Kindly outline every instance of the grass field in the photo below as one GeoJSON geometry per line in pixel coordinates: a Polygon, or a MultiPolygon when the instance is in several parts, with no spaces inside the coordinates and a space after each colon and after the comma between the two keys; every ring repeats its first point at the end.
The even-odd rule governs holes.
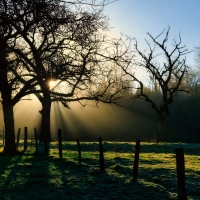
{"type": "Polygon", "coordinates": [[[177,188],[176,167],[175,148],[184,148],[185,156],[185,166],[186,184],[188,199],[200,199],[200,144],[164,143],[157,144],[151,143],[141,143],[140,152],[138,180],[136,183],[132,181],[134,150],[135,143],[119,142],[103,142],[105,165],[105,172],[99,171],[99,147],[97,142],[81,142],[82,161],[79,165],[78,158],[77,146],[75,142],[63,142],[63,157],[61,160],[58,155],[58,146],[56,142],[50,143],[50,151],[48,156],[44,154],[44,147],[41,143],[39,146],[39,153],[36,154],[34,147],[29,145],[28,149],[24,153],[22,142],[19,149],[22,152],[15,156],[5,156],[0,152],[0,199],[5,200],[29,199],[38,200],[60,200],[64,199],[99,200],[104,199],[111,200],[121,199],[119,200],[132,199],[177,199],[177,188]]]}

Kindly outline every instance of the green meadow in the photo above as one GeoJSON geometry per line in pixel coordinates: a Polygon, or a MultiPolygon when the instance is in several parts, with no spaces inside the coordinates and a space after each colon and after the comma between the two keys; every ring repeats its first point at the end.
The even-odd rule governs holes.
{"type": "Polygon", "coordinates": [[[87,200],[114,200],[118,199],[122,200],[135,199],[177,199],[177,195],[178,191],[177,186],[176,165],[175,148],[184,148],[185,156],[185,168],[186,186],[188,199],[200,199],[200,144],[170,143],[141,143],[140,150],[138,181],[133,183],[132,179],[135,143],[127,142],[103,142],[105,165],[105,171],[99,171],[99,147],[98,142],[81,142],[81,146],[82,164],[78,162],[77,142],[63,142],[63,159],[59,158],[58,151],[58,142],[51,142],[50,146],[49,155],[44,155],[44,146],[39,143],[39,152],[35,154],[35,147],[29,143],[27,151],[23,151],[23,145],[22,140],[18,148],[19,152],[16,156],[5,156],[2,152],[3,148],[1,148],[0,159],[0,199],[5,200],[21,200],[25,199],[42,200],[59,200],[66,199],[71,200],[76,199],[87,200]]]}

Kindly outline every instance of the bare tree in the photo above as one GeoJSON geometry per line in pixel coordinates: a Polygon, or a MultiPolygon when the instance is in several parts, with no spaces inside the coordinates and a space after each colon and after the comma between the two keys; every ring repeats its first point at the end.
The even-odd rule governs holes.
{"type": "MultiPolygon", "coordinates": [[[[7,51],[6,47],[8,42],[14,38],[18,36],[19,32],[16,31],[9,25],[15,23],[19,20],[19,15],[17,18],[16,14],[17,12],[16,5],[11,1],[5,1],[1,0],[0,3],[0,49],[1,47],[0,56],[0,89],[2,100],[2,104],[4,116],[5,130],[5,146],[4,150],[8,152],[9,153],[15,152],[15,145],[14,124],[13,110],[12,97],[12,83],[9,82],[8,77],[9,70],[7,58],[7,51]]],[[[23,13],[20,13],[20,17],[23,17],[23,13]]],[[[22,2],[20,3],[19,1],[19,6],[20,6],[22,2]]]]}
{"type": "MultiPolygon", "coordinates": [[[[146,40],[148,51],[143,51],[139,50],[137,40],[135,40],[134,51],[134,57],[132,52],[131,55],[130,43],[126,46],[127,52],[122,60],[116,62],[124,71],[127,74],[131,77],[134,82],[138,85],[137,89],[137,93],[135,94],[134,99],[138,98],[148,102],[155,111],[158,117],[159,121],[159,126],[158,130],[155,135],[156,141],[161,141],[163,138],[163,126],[166,118],[170,116],[170,107],[174,101],[174,97],[175,93],[180,92],[189,92],[188,88],[180,87],[184,77],[187,73],[188,67],[186,63],[186,59],[185,55],[189,53],[185,46],[181,46],[182,44],[180,33],[179,35],[178,42],[175,38],[172,45],[168,51],[167,47],[167,43],[169,35],[170,27],[168,29],[163,31],[162,33],[155,37],[154,37],[149,33],[147,33],[154,45],[153,46],[146,40]],[[156,104],[151,95],[152,94],[151,90],[147,91],[145,88],[145,83],[141,80],[133,73],[131,68],[142,68],[148,74],[150,79],[154,78],[153,79],[154,83],[158,84],[161,95],[161,99],[159,104],[156,104]],[[164,38],[159,41],[161,37],[165,32],[164,38]]],[[[115,45],[116,49],[120,49],[121,41],[120,39],[115,45]]]]}
{"type": "Polygon", "coordinates": [[[93,5],[92,13],[81,8],[81,1],[66,2],[53,0],[47,2],[45,1],[32,3],[32,1],[2,1],[1,4],[5,9],[1,12],[7,14],[6,18],[1,15],[2,41],[5,42],[1,44],[5,51],[1,54],[3,59],[2,67],[3,72],[0,76],[1,83],[2,105],[7,104],[7,106],[12,112],[8,112],[5,108],[4,117],[5,127],[12,125],[12,129],[6,128],[7,141],[4,150],[6,152],[14,152],[15,150],[13,107],[21,98],[29,94],[36,93],[42,104],[43,108],[41,112],[42,116],[42,141],[50,141],[50,109],[52,101],[60,101],[67,107],[67,102],[84,100],[82,99],[100,101],[110,103],[115,103],[120,97],[115,98],[116,94],[121,93],[126,87],[119,81],[121,85],[115,90],[110,88],[116,81],[111,74],[109,70],[103,70],[101,63],[109,61],[102,59],[97,55],[97,51],[101,51],[101,46],[104,40],[97,37],[98,30],[108,28],[106,18],[102,14],[103,8],[109,1],[103,1],[97,5],[95,0],[88,4],[84,0],[83,5],[93,5]],[[99,83],[98,91],[94,92],[94,87],[91,85],[95,83],[93,77],[97,76],[101,78],[107,74],[107,83],[103,90],[103,85],[99,83]],[[65,82],[65,88],[71,88],[61,92],[49,88],[49,83],[52,78],[57,80],[57,86],[65,82]],[[9,37],[6,37],[3,25],[5,25],[9,31],[9,37]],[[5,79],[10,72],[10,79],[5,79]],[[82,92],[88,90],[87,94],[82,92]],[[97,9],[93,9],[96,5],[97,9]],[[6,83],[8,87],[5,89],[6,83]],[[12,137],[8,136],[12,133],[12,137]]]}
{"type": "MultiPolygon", "coordinates": [[[[41,136],[41,141],[50,141],[50,113],[51,103],[55,101],[60,101],[65,107],[69,108],[69,103],[72,102],[77,101],[85,106],[85,102],[92,100],[99,102],[118,104],[124,90],[129,89],[129,87],[122,78],[117,77],[117,73],[114,68],[109,67],[112,63],[97,55],[97,52],[101,52],[101,45],[105,42],[103,37],[102,40],[96,36],[86,42],[82,42],[70,39],[70,42],[63,45],[57,51],[53,53],[51,57],[42,55],[38,52],[41,59],[41,65],[45,68],[41,78],[38,79],[39,88],[35,87],[23,94],[35,93],[42,104],[42,109],[40,112],[42,115],[42,133],[46,134],[41,136]],[[55,81],[55,85],[51,88],[49,85],[49,81],[55,81]]],[[[21,61],[23,65],[33,69],[33,73],[26,75],[36,77],[35,72],[36,66],[34,60],[30,61],[28,58],[29,56],[23,53],[17,49],[18,50],[14,50],[23,60],[21,61]]],[[[24,84],[29,81],[24,80],[22,75],[17,74],[16,70],[12,70],[16,77],[20,77],[21,82],[24,84]]],[[[19,92],[12,100],[15,101],[15,97],[18,99],[20,94],[19,92]]]]}
{"type": "Polygon", "coordinates": [[[196,46],[195,49],[195,64],[198,69],[200,68],[200,46],[196,46]]]}

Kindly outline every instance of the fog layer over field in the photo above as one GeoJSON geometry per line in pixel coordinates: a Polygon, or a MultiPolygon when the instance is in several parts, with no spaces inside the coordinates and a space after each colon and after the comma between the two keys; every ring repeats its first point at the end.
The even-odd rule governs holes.
{"type": "MultiPolygon", "coordinates": [[[[124,102],[125,107],[107,105],[100,103],[97,108],[93,102],[93,107],[89,106],[82,107],[79,103],[70,103],[70,109],[65,108],[62,104],[56,102],[52,103],[51,112],[51,135],[53,140],[57,140],[57,132],[60,127],[62,130],[63,139],[68,140],[74,140],[78,137],[80,140],[89,141],[96,141],[100,135],[104,140],[119,141],[134,141],[137,139],[144,141],[149,141],[153,139],[154,132],[157,131],[158,125],[158,120],[154,110],[145,101],[137,100],[134,102],[131,100],[124,102]]],[[[199,103],[194,101],[191,97],[183,95],[181,96],[177,96],[170,110],[172,115],[166,120],[164,131],[164,141],[171,142],[181,141],[184,142],[196,142],[200,141],[200,136],[199,132],[200,128],[199,121],[199,103]]],[[[31,101],[21,101],[16,105],[14,110],[15,122],[15,129],[17,134],[18,128],[21,128],[21,135],[23,138],[23,129],[26,125],[28,129],[29,138],[33,136],[35,126],[38,129],[38,135],[40,131],[41,115],[38,110],[41,110],[41,106],[38,100],[33,95],[31,101]]],[[[3,127],[3,113],[1,107],[0,112],[0,127],[3,127]]]]}
{"type": "MultiPolygon", "coordinates": [[[[57,139],[57,131],[60,127],[62,129],[63,139],[72,140],[76,139],[77,136],[82,140],[89,141],[94,140],[98,140],[99,135],[106,140],[127,140],[132,141],[136,139],[140,139],[144,140],[148,136],[149,140],[152,136],[155,129],[156,131],[157,125],[156,116],[148,116],[147,114],[147,119],[142,119],[144,114],[138,111],[133,108],[126,108],[124,107],[107,105],[100,103],[97,108],[93,102],[93,106],[87,106],[83,108],[80,104],[76,103],[70,103],[70,110],[62,106],[62,104],[56,102],[52,103],[51,112],[51,133],[52,139],[57,139]],[[145,125],[141,124],[144,123],[145,125]]],[[[17,134],[18,127],[22,129],[21,133],[23,133],[23,127],[27,126],[29,135],[33,135],[34,126],[39,132],[41,117],[39,110],[41,110],[41,106],[39,102],[33,97],[33,101],[21,101],[16,105],[14,110],[15,122],[15,129],[17,134]]],[[[1,108],[0,119],[0,126],[3,126],[3,116],[1,108]]]]}

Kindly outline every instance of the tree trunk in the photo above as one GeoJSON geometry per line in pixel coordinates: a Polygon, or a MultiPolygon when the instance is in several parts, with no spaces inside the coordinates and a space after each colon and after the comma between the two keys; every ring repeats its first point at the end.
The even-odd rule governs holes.
{"type": "Polygon", "coordinates": [[[42,110],[40,111],[42,115],[42,121],[41,128],[40,141],[43,142],[49,142],[51,141],[50,130],[50,115],[51,105],[51,101],[50,92],[48,91],[46,91],[42,94],[44,95],[42,101],[41,100],[42,106],[42,110]]]}
{"type": "Polygon", "coordinates": [[[5,94],[2,93],[3,105],[4,125],[5,123],[5,140],[4,153],[8,154],[12,154],[16,152],[15,140],[14,125],[13,107],[13,105],[8,102],[7,98],[5,98],[5,94]]]}
{"type": "Polygon", "coordinates": [[[156,137],[156,141],[157,143],[163,141],[163,137],[164,125],[164,120],[163,119],[159,119],[159,126],[158,131],[156,137]]]}
{"type": "Polygon", "coordinates": [[[2,40],[0,40],[0,49],[1,47],[0,56],[0,89],[2,97],[3,114],[4,118],[5,132],[5,140],[4,153],[8,154],[12,154],[16,152],[15,140],[14,125],[14,119],[13,110],[11,86],[8,84],[7,71],[6,52],[6,42],[2,40]]]}

